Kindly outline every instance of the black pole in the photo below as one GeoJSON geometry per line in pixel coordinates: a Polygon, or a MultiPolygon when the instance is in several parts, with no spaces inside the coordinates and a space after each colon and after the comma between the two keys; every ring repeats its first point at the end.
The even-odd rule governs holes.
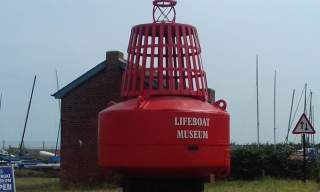
{"type": "Polygon", "coordinates": [[[31,105],[33,94],[36,80],[36,76],[35,74],[34,79],[32,89],[30,98],[28,106],[26,118],[25,120],[23,132],[20,145],[19,150],[19,154],[21,157],[22,153],[22,148],[24,140],[25,133],[28,119],[29,115],[29,113],[31,105]]]}
{"type": "Polygon", "coordinates": [[[305,144],[306,146],[305,139],[305,134],[303,134],[303,180],[305,184],[306,182],[306,149],[305,144]]]}

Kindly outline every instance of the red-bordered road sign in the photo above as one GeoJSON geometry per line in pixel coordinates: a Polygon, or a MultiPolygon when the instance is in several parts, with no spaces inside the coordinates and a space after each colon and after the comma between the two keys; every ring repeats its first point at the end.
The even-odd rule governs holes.
{"type": "Polygon", "coordinates": [[[315,134],[315,130],[314,128],[305,114],[303,113],[296,125],[292,132],[294,134],[315,134]]]}

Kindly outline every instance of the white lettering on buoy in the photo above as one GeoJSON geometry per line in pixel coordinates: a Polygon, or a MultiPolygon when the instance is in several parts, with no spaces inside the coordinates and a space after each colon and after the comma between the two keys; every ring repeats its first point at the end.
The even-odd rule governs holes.
{"type": "Polygon", "coordinates": [[[174,125],[177,126],[196,126],[209,127],[210,118],[194,117],[175,117],[174,120],[174,125]]]}
{"type": "Polygon", "coordinates": [[[202,117],[174,117],[174,126],[180,127],[182,128],[177,130],[176,137],[178,139],[208,139],[208,130],[190,130],[191,127],[188,126],[195,126],[200,128],[206,128],[210,126],[210,118],[202,117]],[[184,129],[182,127],[184,127],[187,129],[184,129]]]}
{"type": "Polygon", "coordinates": [[[177,130],[177,139],[208,139],[208,131],[196,130],[177,130]]]}

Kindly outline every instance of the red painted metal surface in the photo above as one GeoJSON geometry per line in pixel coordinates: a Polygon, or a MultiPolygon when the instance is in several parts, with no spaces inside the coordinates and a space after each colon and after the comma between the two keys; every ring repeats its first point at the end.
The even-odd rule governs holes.
{"type": "Polygon", "coordinates": [[[230,168],[229,145],[229,115],[226,111],[226,101],[220,100],[213,104],[208,104],[208,95],[206,75],[202,65],[200,44],[196,28],[190,25],[175,23],[175,13],[174,6],[177,1],[167,0],[154,0],[154,23],[138,25],[132,28],[128,49],[128,57],[127,66],[123,76],[121,95],[126,101],[108,107],[99,114],[99,165],[107,169],[117,171],[128,177],[151,177],[204,178],[208,179],[212,173],[220,178],[228,175],[230,168]],[[160,10],[162,20],[155,17],[155,12],[160,10]],[[174,16],[169,20],[169,15],[173,10],[174,16]]]}
{"type": "Polygon", "coordinates": [[[206,75],[203,69],[201,55],[200,57],[201,50],[196,28],[190,25],[174,23],[152,23],[148,24],[138,25],[132,28],[128,49],[128,65],[123,77],[122,96],[127,97],[136,97],[140,95],[148,96],[157,95],[181,95],[194,96],[206,100],[208,95],[207,90],[206,75]]]}

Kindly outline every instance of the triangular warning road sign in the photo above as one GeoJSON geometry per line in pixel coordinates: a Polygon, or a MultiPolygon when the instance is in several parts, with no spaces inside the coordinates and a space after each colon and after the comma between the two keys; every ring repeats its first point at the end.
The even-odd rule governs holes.
{"type": "Polygon", "coordinates": [[[301,134],[305,133],[310,134],[315,134],[315,131],[312,125],[305,114],[303,113],[296,125],[292,132],[294,134],[301,134]]]}

